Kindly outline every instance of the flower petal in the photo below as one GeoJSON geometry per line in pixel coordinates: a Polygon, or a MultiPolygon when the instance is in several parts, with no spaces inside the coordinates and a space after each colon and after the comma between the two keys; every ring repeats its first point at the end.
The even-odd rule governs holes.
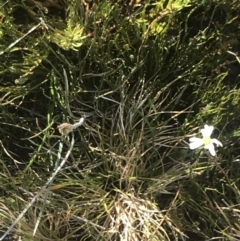
{"type": "Polygon", "coordinates": [[[218,140],[214,138],[215,139],[211,139],[211,141],[212,143],[218,145],[216,146],[221,146],[222,147],[223,146],[221,142],[218,140]]]}
{"type": "Polygon", "coordinates": [[[212,126],[204,125],[204,129],[202,129],[200,130],[204,138],[205,137],[210,137],[214,129],[214,127],[212,126]]]}
{"type": "Polygon", "coordinates": [[[211,142],[210,144],[206,145],[204,148],[209,150],[210,154],[213,156],[217,155],[216,154],[214,146],[211,142]]]}
{"type": "Polygon", "coordinates": [[[193,142],[197,142],[203,139],[201,138],[196,137],[192,137],[188,139],[190,140],[188,141],[193,142]]]}
{"type": "Polygon", "coordinates": [[[203,139],[195,137],[193,137],[188,140],[192,143],[189,143],[189,148],[193,150],[194,149],[198,148],[204,144],[203,139]]]}

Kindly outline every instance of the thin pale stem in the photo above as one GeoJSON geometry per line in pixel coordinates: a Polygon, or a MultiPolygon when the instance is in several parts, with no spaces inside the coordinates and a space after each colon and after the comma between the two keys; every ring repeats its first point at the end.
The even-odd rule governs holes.
{"type": "Polygon", "coordinates": [[[72,135],[72,138],[70,146],[68,151],[65,156],[65,157],[62,161],[58,167],[52,174],[46,183],[42,188],[33,198],[23,211],[20,214],[8,229],[0,239],[0,241],[3,241],[4,239],[24,215],[33,204],[46,188],[50,185],[52,181],[56,176],[66,162],[69,156],[70,155],[73,148],[75,142],[74,137],[74,135],[72,135]]]}

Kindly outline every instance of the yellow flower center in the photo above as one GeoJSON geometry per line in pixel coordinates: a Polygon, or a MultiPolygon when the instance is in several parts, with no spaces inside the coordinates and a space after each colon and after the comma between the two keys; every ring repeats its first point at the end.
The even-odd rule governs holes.
{"type": "Polygon", "coordinates": [[[209,137],[203,137],[204,146],[205,145],[206,145],[210,144],[211,140],[211,138],[209,137]]]}

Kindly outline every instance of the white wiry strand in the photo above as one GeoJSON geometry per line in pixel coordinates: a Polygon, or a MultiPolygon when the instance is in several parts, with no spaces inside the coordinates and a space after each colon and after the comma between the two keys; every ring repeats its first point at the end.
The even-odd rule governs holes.
{"type": "MultiPolygon", "coordinates": [[[[72,135],[72,138],[69,149],[65,156],[58,167],[52,174],[48,180],[39,192],[34,196],[30,202],[26,207],[19,215],[16,219],[4,234],[0,239],[0,241],[3,241],[4,239],[24,215],[37,199],[42,193],[51,183],[61,169],[63,167],[72,151],[75,142],[74,138],[74,135],[72,135]]],[[[61,158],[61,155],[59,154],[60,155],[59,158],[61,158]]]]}
{"type": "Polygon", "coordinates": [[[84,119],[82,116],[79,121],[79,122],[76,123],[72,125],[72,129],[75,129],[82,125],[84,121],[84,119]]]}
{"type": "Polygon", "coordinates": [[[43,19],[42,18],[38,18],[40,19],[40,23],[31,28],[28,32],[21,37],[19,38],[14,42],[9,45],[4,51],[0,51],[0,55],[1,55],[8,50],[14,46],[29,34],[35,30],[35,29],[41,25],[43,25],[47,30],[48,28],[43,19]]]}
{"type": "Polygon", "coordinates": [[[66,137],[67,135],[75,129],[82,125],[85,119],[84,117],[81,117],[79,121],[76,123],[72,125],[73,124],[66,123],[62,123],[62,124],[58,126],[59,131],[62,135],[66,137]]]}
{"type": "MultiPolygon", "coordinates": [[[[35,236],[37,229],[39,225],[40,221],[42,217],[43,211],[48,197],[50,193],[50,188],[52,184],[53,180],[53,177],[52,179],[48,186],[43,202],[42,206],[41,206],[39,214],[34,228],[33,235],[34,236],[35,236]]],[[[59,149],[57,155],[57,159],[55,163],[55,167],[54,170],[56,170],[58,168],[60,160],[61,160],[61,156],[63,147],[63,143],[62,140],[59,144],[59,149]]]]}
{"type": "Polygon", "coordinates": [[[0,6],[0,9],[9,2],[9,0],[7,1],[0,6]]]}

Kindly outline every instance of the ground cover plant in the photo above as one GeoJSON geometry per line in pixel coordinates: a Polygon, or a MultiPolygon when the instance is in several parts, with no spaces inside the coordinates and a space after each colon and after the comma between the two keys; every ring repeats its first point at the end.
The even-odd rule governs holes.
{"type": "Polygon", "coordinates": [[[194,0],[98,1],[34,1],[30,0],[20,1],[11,0],[1,3],[0,10],[0,138],[0,240],[46,241],[51,240],[73,241],[84,240],[156,241],[209,240],[240,240],[239,213],[239,175],[240,171],[239,150],[239,73],[240,29],[239,10],[240,2],[227,0],[201,1],[194,0]],[[219,146],[214,149],[208,144],[219,146]],[[204,130],[212,130],[206,134],[204,130]]]}

